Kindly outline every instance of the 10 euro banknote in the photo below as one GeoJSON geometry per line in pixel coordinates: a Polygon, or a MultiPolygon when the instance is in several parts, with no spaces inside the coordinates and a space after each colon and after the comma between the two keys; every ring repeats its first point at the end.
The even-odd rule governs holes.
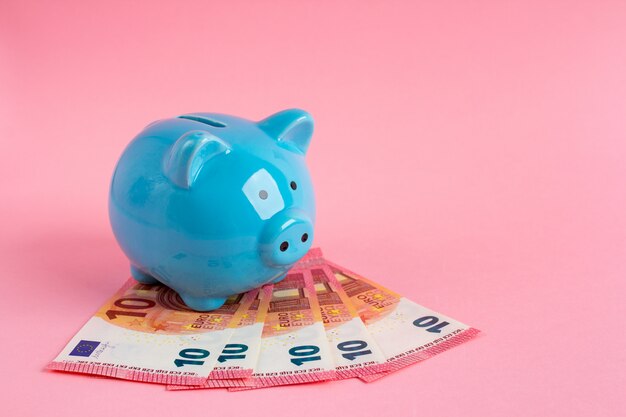
{"type": "Polygon", "coordinates": [[[262,325],[254,322],[242,327],[241,322],[254,304],[260,290],[230,297],[221,308],[208,312],[196,312],[186,307],[178,295],[167,287],[159,285],[144,285],[130,279],[78,332],[52,363],[48,364],[48,369],[90,374],[152,383],[194,385],[203,384],[215,369],[219,378],[244,377],[251,375],[253,369],[216,367],[234,355],[245,355],[248,349],[244,349],[242,343],[230,343],[235,328],[244,340],[247,334],[255,335],[255,324],[259,334],[262,325]]]}
{"type": "Polygon", "coordinates": [[[370,334],[383,351],[389,369],[378,373],[358,376],[364,381],[371,382],[412,364],[422,361],[463,343],[475,337],[480,331],[459,321],[424,307],[373,281],[323,258],[319,252],[309,258],[306,265],[310,268],[320,267],[333,274],[349,298],[370,334]]]}
{"type": "Polygon", "coordinates": [[[227,388],[232,391],[351,378],[371,382],[412,364],[426,359],[469,340],[478,334],[478,330],[420,305],[371,280],[323,258],[321,250],[313,248],[281,282],[229,298],[222,308],[209,312],[198,312],[188,309],[175,292],[163,285],[142,285],[131,279],[88,321],[50,365],[49,369],[106,376],[167,385],[169,390],[213,388],[227,388]]]}

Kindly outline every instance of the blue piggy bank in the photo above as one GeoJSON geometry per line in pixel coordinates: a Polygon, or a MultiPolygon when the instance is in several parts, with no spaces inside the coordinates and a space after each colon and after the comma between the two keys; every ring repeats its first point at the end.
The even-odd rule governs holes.
{"type": "Polygon", "coordinates": [[[283,279],[290,267],[306,254],[312,244],[315,215],[315,205],[312,184],[304,159],[314,130],[312,117],[305,111],[290,108],[258,122],[221,114],[195,113],[155,122],[149,125],[127,146],[115,168],[109,194],[109,212],[112,228],[118,242],[130,261],[131,274],[139,282],[149,284],[160,282],[177,291],[186,305],[195,310],[206,311],[219,308],[229,296],[283,279]]]}

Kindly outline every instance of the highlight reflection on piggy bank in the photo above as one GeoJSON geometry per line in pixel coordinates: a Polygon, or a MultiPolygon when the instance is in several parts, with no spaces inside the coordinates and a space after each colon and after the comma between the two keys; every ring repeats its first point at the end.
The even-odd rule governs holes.
{"type": "Polygon", "coordinates": [[[312,244],[315,207],[312,183],[304,160],[313,132],[313,120],[306,111],[292,109],[277,113],[259,122],[254,122],[232,116],[209,113],[194,113],[155,122],[146,127],[126,148],[115,169],[109,195],[109,216],[115,236],[131,263],[131,275],[140,282],[150,284],[160,282],[174,289],[191,309],[205,311],[219,308],[228,296],[283,279],[290,267],[306,254],[312,244]]]}

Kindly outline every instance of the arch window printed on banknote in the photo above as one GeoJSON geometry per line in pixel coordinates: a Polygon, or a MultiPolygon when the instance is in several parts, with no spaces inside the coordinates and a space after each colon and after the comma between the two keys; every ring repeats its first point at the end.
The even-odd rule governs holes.
{"type": "Polygon", "coordinates": [[[215,388],[226,388],[233,391],[352,378],[372,382],[407,366],[429,358],[472,339],[479,331],[458,321],[422,306],[357,273],[325,259],[319,249],[312,249],[282,281],[230,297],[218,310],[199,312],[189,309],[175,292],[163,285],[143,285],[131,279],[86,323],[48,367],[53,370],[100,375],[138,381],[166,384],[169,390],[215,388]]]}

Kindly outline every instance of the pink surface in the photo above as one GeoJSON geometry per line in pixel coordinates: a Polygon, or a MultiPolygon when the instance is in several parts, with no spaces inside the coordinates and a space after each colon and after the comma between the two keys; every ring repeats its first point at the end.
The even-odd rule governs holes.
{"type": "Polygon", "coordinates": [[[4,1],[0,3],[0,116],[2,203],[0,209],[2,282],[2,416],[90,416],[141,415],[222,416],[262,415],[545,416],[620,415],[626,409],[626,306],[626,5],[622,2],[336,2],[83,2],[4,1]],[[220,111],[257,119],[294,105],[312,112],[318,125],[308,157],[317,192],[319,213],[316,241],[329,258],[377,280],[417,301],[481,329],[485,333],[474,341],[372,384],[350,381],[244,392],[206,391],[167,392],[158,386],[42,371],[79,327],[128,277],[127,264],[109,229],[106,207],[108,184],[115,162],[127,142],[151,120],[191,111],[220,111]]]}

